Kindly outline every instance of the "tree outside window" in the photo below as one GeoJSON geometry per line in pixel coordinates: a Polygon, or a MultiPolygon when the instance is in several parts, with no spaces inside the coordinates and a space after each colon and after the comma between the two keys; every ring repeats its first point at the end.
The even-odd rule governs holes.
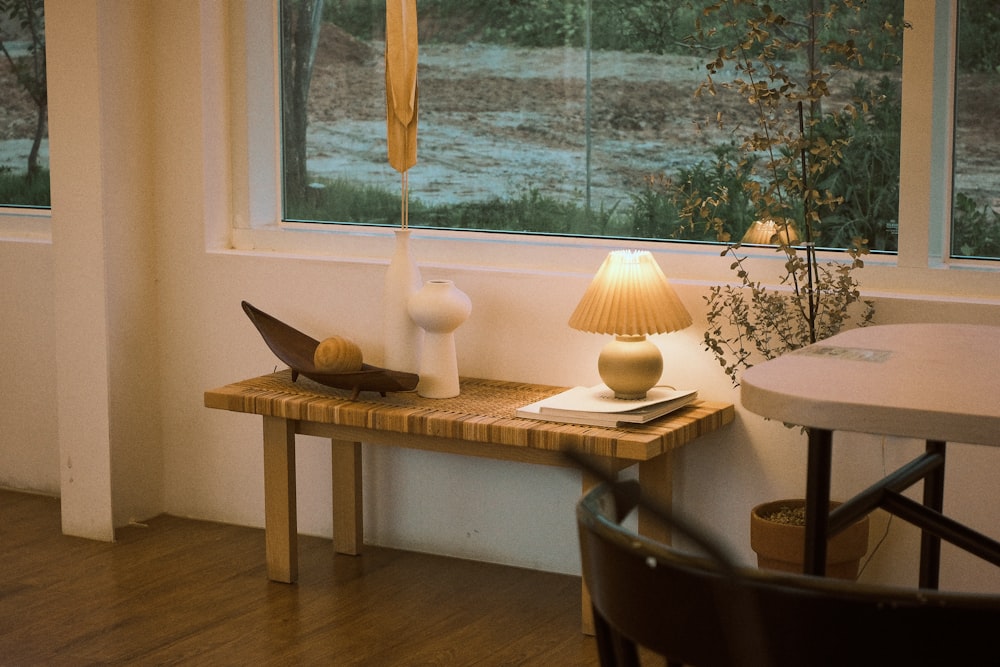
{"type": "Polygon", "coordinates": [[[956,79],[954,183],[951,246],[951,256],[960,258],[989,259],[1000,258],[1000,163],[997,159],[1000,136],[1000,8],[994,0],[962,0],[959,4],[958,69],[956,79]]]}
{"type": "Polygon", "coordinates": [[[47,96],[44,0],[0,0],[0,90],[0,206],[33,207],[46,207],[50,206],[49,177],[47,162],[47,96]]]}

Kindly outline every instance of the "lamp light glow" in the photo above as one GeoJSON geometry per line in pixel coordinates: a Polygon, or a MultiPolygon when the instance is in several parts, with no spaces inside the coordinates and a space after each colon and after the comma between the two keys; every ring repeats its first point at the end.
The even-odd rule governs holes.
{"type": "Polygon", "coordinates": [[[743,237],[740,243],[759,245],[793,245],[800,240],[795,226],[789,221],[781,223],[771,219],[763,221],[759,220],[752,223],[743,237]]]}
{"type": "Polygon", "coordinates": [[[647,335],[681,330],[692,324],[691,317],[649,251],[615,250],[605,259],[569,320],[569,327],[591,333],[616,335],[616,339],[603,348],[597,365],[602,379],[619,399],[634,400],[645,398],[647,391],[659,381],[663,368],[662,356],[658,348],[646,339],[647,335]]]}

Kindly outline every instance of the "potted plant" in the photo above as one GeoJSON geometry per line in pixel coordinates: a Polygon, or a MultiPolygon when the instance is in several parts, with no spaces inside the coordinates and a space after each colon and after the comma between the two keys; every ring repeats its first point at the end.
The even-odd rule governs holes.
{"type": "MultiPolygon", "coordinates": [[[[716,2],[705,8],[697,37],[701,43],[713,45],[707,78],[695,93],[701,97],[738,94],[752,111],[749,118],[737,119],[747,130],[732,151],[734,157],[715,168],[739,176],[740,192],[722,186],[710,192],[686,191],[683,211],[689,225],[708,225],[726,245],[722,255],[730,258],[736,284],[713,286],[706,297],[708,327],[704,335],[704,347],[714,355],[735,387],[743,370],[760,361],[770,359],[835,334],[850,322],[862,326],[873,322],[874,302],[862,298],[855,275],[869,249],[866,237],[844,238],[844,225],[823,224],[837,219],[846,197],[833,191],[839,168],[855,137],[852,123],[872,113],[873,98],[865,98],[863,85],[852,89],[855,95],[833,107],[833,80],[862,61],[861,38],[850,29],[843,35],[823,34],[824,27],[840,21],[844,12],[862,11],[864,3],[808,0],[797,4],[803,15],[794,18],[776,11],[770,4],[742,1],[716,2]],[[741,242],[773,246],[781,256],[781,272],[771,284],[751,276],[751,258],[740,252],[741,242]],[[846,249],[839,257],[820,261],[816,244],[839,243],[846,249]],[[739,202],[748,215],[742,229],[733,226],[733,202],[739,202]]],[[[772,566],[797,556],[798,564],[781,566],[801,572],[804,527],[777,524],[778,555],[759,555],[760,566],[772,566]]],[[[837,568],[852,578],[857,575],[857,559],[867,551],[868,517],[838,536],[842,540],[853,538],[861,545],[846,548],[854,563],[837,568]]],[[[752,546],[756,550],[765,548],[764,506],[752,510],[752,546]]],[[[869,17],[856,23],[891,30],[891,16],[873,20],[869,17]]],[[[839,543],[830,547],[831,556],[842,549],[839,543]]],[[[718,121],[723,124],[729,119],[720,111],[718,121]]],[[[804,504],[800,501],[781,501],[782,505],[804,504]]]]}
{"type": "Polygon", "coordinates": [[[769,4],[739,1],[714,3],[705,9],[706,16],[719,15],[716,27],[700,26],[699,39],[703,42],[717,41],[706,79],[696,92],[697,96],[739,95],[753,112],[749,123],[726,168],[740,175],[741,197],[752,221],[747,229],[734,229],[719,211],[731,212],[730,202],[737,196],[724,187],[712,192],[688,192],[683,214],[694,224],[709,225],[726,245],[722,255],[730,257],[737,284],[713,286],[706,297],[708,326],[703,342],[736,386],[742,371],[760,360],[766,360],[834,335],[852,320],[862,326],[873,322],[874,302],[862,298],[855,275],[868,251],[867,238],[838,239],[846,246],[841,256],[820,262],[816,245],[829,240],[824,218],[835,218],[845,199],[828,188],[855,136],[839,120],[872,112],[872,100],[854,97],[829,110],[833,80],[863,59],[856,40],[821,35],[821,26],[858,3],[814,0],[798,3],[805,14],[796,20],[774,11],[769,4]],[[743,241],[772,246],[783,256],[776,288],[752,277],[751,260],[739,251],[743,241]],[[732,242],[735,231],[741,232],[740,241],[732,242]]]}
{"type": "MultiPolygon", "coordinates": [[[[750,538],[751,547],[757,555],[758,567],[768,569],[796,573],[803,572],[804,550],[804,527],[805,501],[801,499],[786,499],[762,503],[751,509],[750,538]]],[[[866,516],[829,540],[827,551],[826,574],[831,577],[854,580],[858,577],[860,561],[868,551],[869,520],[866,516]]],[[[833,500],[830,506],[831,510],[841,504],[833,500]]]]}

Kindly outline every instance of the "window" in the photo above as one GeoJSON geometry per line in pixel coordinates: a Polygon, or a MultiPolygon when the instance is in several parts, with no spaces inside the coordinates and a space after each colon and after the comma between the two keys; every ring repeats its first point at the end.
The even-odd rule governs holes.
{"type": "MultiPolygon", "coordinates": [[[[755,220],[738,192],[763,177],[738,162],[733,145],[741,101],[693,96],[705,76],[704,63],[726,35],[727,15],[715,15],[717,32],[704,23],[702,42],[691,42],[702,16],[686,2],[485,2],[478,6],[452,0],[421,1],[419,149],[417,165],[409,171],[409,222],[413,226],[597,237],[715,241],[720,231],[737,239],[755,220]],[[723,230],[685,218],[692,201],[710,194],[725,200],[716,217],[723,221],[723,230]]],[[[385,142],[385,101],[383,61],[384,3],[367,0],[327,1],[323,6],[315,49],[305,49],[314,1],[280,0],[282,46],[283,218],[293,221],[396,225],[400,214],[400,176],[387,164],[385,142]]],[[[866,238],[873,250],[896,251],[898,227],[901,33],[868,32],[870,55],[830,81],[836,89],[816,131],[850,139],[839,169],[823,174],[823,186],[847,202],[823,221],[830,229],[824,244],[842,248],[856,237],[866,238]]],[[[819,26],[832,38],[860,40],[856,32],[902,19],[902,0],[870,1],[863,15],[845,11],[819,26]]],[[[789,61],[788,68],[802,74],[803,62],[789,61]]],[[[789,40],[797,27],[781,26],[789,40]]],[[[804,1],[787,11],[803,11],[804,1]]]]}
{"type": "Polygon", "coordinates": [[[0,99],[0,206],[45,208],[50,205],[47,153],[47,106],[44,5],[43,0],[0,0],[0,90],[4,91],[0,99]]]}
{"type": "Polygon", "coordinates": [[[992,0],[963,0],[959,4],[959,25],[956,89],[954,169],[951,250],[952,257],[967,258],[1000,258],[1000,164],[997,159],[1000,149],[1000,7],[992,0]]]}

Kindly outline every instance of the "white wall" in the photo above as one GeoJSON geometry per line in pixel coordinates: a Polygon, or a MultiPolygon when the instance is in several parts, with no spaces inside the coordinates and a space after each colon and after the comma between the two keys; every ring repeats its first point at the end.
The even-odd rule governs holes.
{"type": "Polygon", "coordinates": [[[0,486],[35,490],[51,494],[59,493],[59,458],[55,398],[56,391],[54,305],[52,294],[53,256],[51,244],[0,240],[0,382],[0,471],[0,486]]]}
{"type": "MultiPolygon", "coordinates": [[[[84,444],[100,464],[93,483],[127,490],[113,493],[114,524],[160,512],[254,526],[264,525],[260,419],[203,408],[203,390],[273,370],[278,364],[240,309],[243,298],[316,337],[338,332],[359,341],[368,360],[379,363],[380,283],[393,244],[388,233],[363,239],[363,252],[323,255],[221,250],[215,240],[226,238],[239,178],[229,174],[229,148],[242,124],[230,121],[226,85],[238,86],[227,37],[234,28],[216,2],[88,2],[50,5],[50,45],[75,21],[85,21],[98,43],[76,44],[99,52],[94,71],[76,71],[78,88],[99,110],[73,139],[82,155],[97,155],[100,163],[73,163],[70,174],[95,181],[92,189],[74,192],[72,212],[53,210],[53,245],[0,241],[4,320],[19,323],[0,332],[2,368],[21,372],[0,374],[4,411],[0,413],[0,485],[51,492],[67,485],[58,454],[84,444]],[[119,251],[121,244],[86,245],[91,260],[140,287],[127,290],[103,276],[77,287],[65,263],[86,258],[59,243],[83,233],[105,234],[123,245],[140,238],[139,257],[119,251]],[[124,87],[126,100],[149,95],[140,123],[109,123],[109,78],[135,61],[138,80],[124,87]],[[101,314],[82,338],[65,311],[71,294],[93,299],[95,289],[101,314]],[[92,18],[123,11],[122,31],[144,26],[145,40],[109,44],[92,18]],[[134,313],[152,346],[115,346],[134,313]],[[110,361],[74,367],[74,354],[110,361]],[[99,414],[86,413],[88,404],[108,406],[99,414]]],[[[571,471],[429,453],[365,449],[365,534],[369,542],[565,572],[578,571],[573,509],[580,481],[571,471]]],[[[473,299],[473,314],[456,334],[462,374],[557,384],[594,384],[601,338],[569,330],[565,322],[600,259],[569,268],[479,266],[479,247],[455,262],[441,262],[433,234],[415,234],[414,250],[426,278],[449,277],[473,299]]],[[[801,496],[804,482],[805,440],[799,433],[739,410],[736,424],[679,452],[674,494],[677,506],[726,538],[750,561],[747,515],[752,504],[778,496],[801,496]]],[[[1000,294],[996,273],[978,273],[954,289],[921,275],[910,281],[874,265],[862,277],[878,296],[879,321],[979,321],[1000,324],[1000,303],[982,294],[1000,294]]],[[[672,383],[698,387],[705,398],[738,403],[738,395],[700,344],[705,265],[721,261],[720,277],[727,262],[711,251],[693,259],[667,251],[658,256],[697,322],[690,330],[660,338],[672,383]]],[[[959,518],[996,536],[1000,504],[995,488],[1000,458],[989,448],[954,446],[950,457],[946,504],[959,518]]],[[[834,494],[858,490],[920,449],[921,444],[847,435],[835,445],[834,494]]],[[[300,531],[330,536],[329,453],[324,441],[302,438],[298,458],[300,531]]],[[[897,519],[864,579],[910,585],[916,581],[916,532],[897,519]]],[[[944,587],[1000,591],[1000,572],[946,547],[942,578],[944,587]]],[[[76,125],[72,109],[52,107],[53,157],[60,132],[76,125]]],[[[56,187],[72,187],[71,179],[54,179],[54,202],[56,187]]],[[[886,523],[881,515],[873,522],[876,534],[886,523]]],[[[78,501],[70,511],[88,512],[78,501]]]]}

